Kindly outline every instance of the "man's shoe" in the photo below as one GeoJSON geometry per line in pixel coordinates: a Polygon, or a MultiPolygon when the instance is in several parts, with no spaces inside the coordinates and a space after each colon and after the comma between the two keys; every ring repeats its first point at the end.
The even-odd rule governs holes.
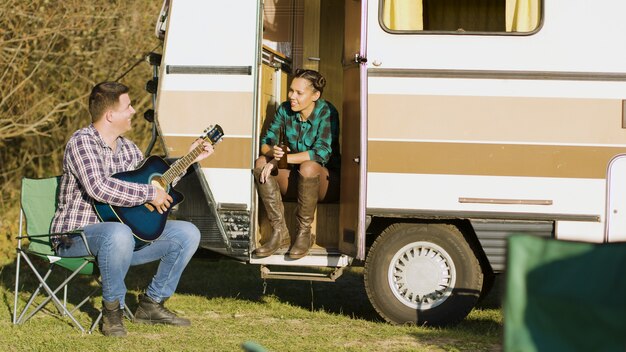
{"type": "Polygon", "coordinates": [[[112,302],[108,302],[103,300],[102,319],[101,331],[105,336],[122,337],[126,336],[127,332],[123,325],[123,311],[120,307],[119,299],[112,302]]]}
{"type": "Polygon", "coordinates": [[[139,298],[139,304],[134,315],[136,323],[151,324],[163,324],[179,326],[189,326],[192,324],[188,319],[179,317],[174,313],[164,307],[165,298],[162,302],[158,303],[145,294],[141,294],[139,298]]]}

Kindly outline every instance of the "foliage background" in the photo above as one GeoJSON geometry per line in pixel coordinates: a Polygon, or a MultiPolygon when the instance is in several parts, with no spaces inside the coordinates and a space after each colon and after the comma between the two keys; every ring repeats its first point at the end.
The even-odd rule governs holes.
{"type": "Polygon", "coordinates": [[[10,261],[14,258],[14,238],[17,232],[20,181],[22,177],[45,177],[61,174],[64,145],[74,131],[91,123],[87,108],[87,97],[93,85],[101,81],[117,79],[131,88],[131,98],[137,113],[134,122],[134,131],[129,135],[144,151],[150,139],[150,126],[142,117],[144,111],[152,106],[150,96],[142,87],[152,75],[152,67],[144,61],[133,68],[149,51],[161,51],[160,42],[154,34],[154,27],[161,5],[161,0],[99,0],[1,0],[0,5],[0,259],[10,261]]]}

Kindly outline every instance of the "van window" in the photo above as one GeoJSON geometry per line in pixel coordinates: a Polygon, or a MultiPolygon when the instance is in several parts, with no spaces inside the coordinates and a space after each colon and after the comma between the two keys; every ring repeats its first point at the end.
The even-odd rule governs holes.
{"type": "Polygon", "coordinates": [[[487,33],[527,33],[534,32],[539,27],[541,10],[543,0],[381,0],[380,12],[381,22],[384,28],[391,32],[427,32],[464,33],[468,32],[487,33]]]}

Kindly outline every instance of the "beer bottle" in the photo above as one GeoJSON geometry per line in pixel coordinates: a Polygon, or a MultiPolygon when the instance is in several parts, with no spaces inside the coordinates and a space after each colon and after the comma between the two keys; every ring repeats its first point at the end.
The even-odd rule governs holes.
{"type": "Polygon", "coordinates": [[[279,132],[278,146],[282,149],[284,153],[280,160],[278,162],[278,168],[281,169],[288,169],[287,152],[288,149],[286,139],[284,132],[284,128],[285,127],[281,126],[279,132]]]}

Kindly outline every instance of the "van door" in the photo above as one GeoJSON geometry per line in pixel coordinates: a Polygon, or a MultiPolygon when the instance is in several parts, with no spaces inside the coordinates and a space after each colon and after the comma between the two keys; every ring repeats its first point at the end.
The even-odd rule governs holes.
{"type": "Polygon", "coordinates": [[[607,172],[606,189],[606,204],[605,231],[604,242],[611,242],[626,241],[626,182],[623,181],[626,179],[626,154],[621,154],[614,157],[609,163],[607,172]]]}
{"type": "Polygon", "coordinates": [[[157,116],[158,124],[168,157],[176,158],[186,154],[190,145],[208,125],[218,124],[223,128],[225,136],[212,156],[202,161],[200,168],[195,171],[196,177],[186,177],[192,181],[180,182],[186,198],[176,215],[193,222],[202,230],[201,247],[214,250],[227,255],[245,256],[249,248],[250,218],[252,199],[252,179],[250,171],[254,156],[252,151],[256,150],[254,124],[257,109],[256,96],[260,46],[260,2],[247,0],[232,0],[219,3],[201,0],[170,1],[157,99],[157,116]],[[184,182],[194,182],[190,186],[184,182]]]}
{"type": "Polygon", "coordinates": [[[367,146],[367,114],[366,99],[367,95],[366,38],[367,0],[345,1],[345,28],[343,62],[344,73],[343,114],[341,133],[342,149],[341,182],[339,248],[342,253],[361,259],[365,258],[365,218],[366,196],[367,146]]]}

